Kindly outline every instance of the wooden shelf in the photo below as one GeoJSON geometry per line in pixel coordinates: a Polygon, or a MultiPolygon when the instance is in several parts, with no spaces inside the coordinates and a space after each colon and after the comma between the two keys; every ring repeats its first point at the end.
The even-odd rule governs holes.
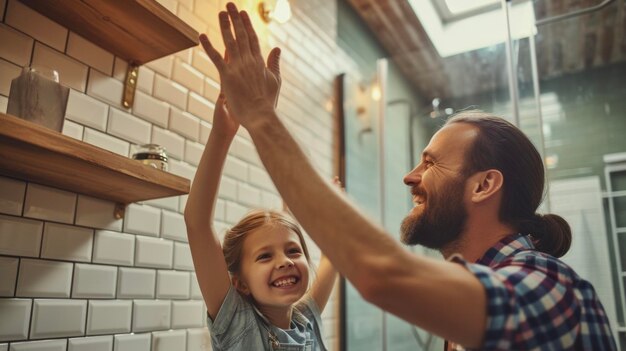
{"type": "Polygon", "coordinates": [[[67,0],[59,1],[37,0],[20,0],[21,2],[78,34],[134,65],[139,65],[174,53],[190,47],[198,45],[198,34],[195,30],[164,7],[154,0],[67,0]]]}
{"type": "Polygon", "coordinates": [[[0,174],[91,196],[124,204],[145,200],[185,194],[189,192],[190,180],[151,167],[136,161],[69,137],[41,126],[0,112],[0,174]]]}

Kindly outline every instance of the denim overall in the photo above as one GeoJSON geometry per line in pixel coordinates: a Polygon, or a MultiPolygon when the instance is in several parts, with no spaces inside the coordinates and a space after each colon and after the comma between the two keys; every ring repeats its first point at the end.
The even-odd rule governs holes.
{"type": "Polygon", "coordinates": [[[319,310],[313,300],[309,298],[304,300],[294,307],[290,329],[282,329],[270,324],[264,316],[256,309],[254,305],[240,295],[232,286],[224,300],[214,321],[207,317],[207,322],[211,335],[213,351],[253,351],[260,350],[283,351],[327,351],[321,336],[321,320],[319,310]]]}

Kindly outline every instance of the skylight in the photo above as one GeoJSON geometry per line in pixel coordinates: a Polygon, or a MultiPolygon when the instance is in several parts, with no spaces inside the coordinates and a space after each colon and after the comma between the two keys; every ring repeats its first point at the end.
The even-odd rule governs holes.
{"type": "Polygon", "coordinates": [[[486,6],[492,5],[498,3],[498,0],[470,0],[472,1],[464,0],[445,0],[445,4],[450,12],[450,13],[454,15],[459,15],[471,11],[479,9],[486,6]]]}
{"type": "MultiPolygon", "coordinates": [[[[408,0],[410,4],[440,56],[446,57],[492,46],[504,42],[507,34],[503,10],[496,4],[494,9],[495,0],[445,0],[446,6],[452,6],[449,10],[461,11],[461,8],[468,15],[454,19],[444,19],[431,0],[408,0]]],[[[511,21],[511,36],[513,40],[525,38],[536,33],[534,11],[532,1],[514,1],[509,14],[511,21]]]]}

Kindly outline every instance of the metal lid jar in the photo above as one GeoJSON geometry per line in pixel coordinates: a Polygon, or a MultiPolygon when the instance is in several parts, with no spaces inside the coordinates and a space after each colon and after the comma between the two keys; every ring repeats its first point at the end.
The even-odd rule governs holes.
{"type": "Polygon", "coordinates": [[[167,164],[168,158],[164,147],[156,144],[145,144],[139,146],[137,150],[133,155],[132,158],[141,161],[142,163],[167,172],[167,164]]]}

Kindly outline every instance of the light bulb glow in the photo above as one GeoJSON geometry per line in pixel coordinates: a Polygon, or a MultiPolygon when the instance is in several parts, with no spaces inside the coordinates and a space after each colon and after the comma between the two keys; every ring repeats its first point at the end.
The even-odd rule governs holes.
{"type": "Polygon", "coordinates": [[[286,23],[290,19],[292,14],[289,2],[288,0],[276,0],[275,7],[271,15],[272,19],[279,23],[286,23]]]}

